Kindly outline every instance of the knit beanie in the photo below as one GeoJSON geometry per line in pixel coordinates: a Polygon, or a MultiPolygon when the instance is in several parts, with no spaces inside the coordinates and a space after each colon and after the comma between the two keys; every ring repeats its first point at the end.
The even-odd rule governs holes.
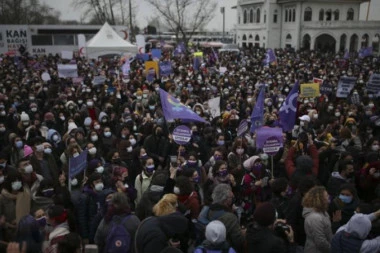
{"type": "Polygon", "coordinates": [[[218,220],[213,220],[215,221],[211,221],[206,227],[205,235],[206,239],[212,243],[213,244],[219,244],[225,241],[226,239],[226,228],[225,226],[222,222],[218,220]]]}
{"type": "Polygon", "coordinates": [[[275,208],[272,203],[268,202],[264,202],[256,208],[254,213],[253,216],[254,221],[261,226],[266,227],[267,227],[273,224],[276,219],[276,212],[275,208]]]}

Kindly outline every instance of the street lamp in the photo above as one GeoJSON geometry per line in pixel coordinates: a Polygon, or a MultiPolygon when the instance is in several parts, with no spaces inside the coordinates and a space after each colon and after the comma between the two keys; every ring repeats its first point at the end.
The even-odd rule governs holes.
{"type": "Polygon", "coordinates": [[[223,15],[223,31],[222,36],[224,42],[225,34],[225,7],[221,7],[220,10],[223,15]]]}

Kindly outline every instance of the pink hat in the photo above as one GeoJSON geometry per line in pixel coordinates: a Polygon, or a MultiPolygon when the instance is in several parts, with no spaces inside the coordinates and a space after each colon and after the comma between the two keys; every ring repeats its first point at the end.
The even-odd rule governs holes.
{"type": "Polygon", "coordinates": [[[33,151],[31,147],[27,145],[24,145],[24,151],[23,149],[24,153],[24,157],[28,157],[29,155],[33,154],[33,151]]]}

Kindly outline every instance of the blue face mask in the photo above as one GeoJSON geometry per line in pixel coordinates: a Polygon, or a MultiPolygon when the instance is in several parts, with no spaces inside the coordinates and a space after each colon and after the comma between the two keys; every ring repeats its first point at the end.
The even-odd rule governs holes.
{"type": "Polygon", "coordinates": [[[187,162],[188,166],[196,166],[197,165],[197,161],[188,160],[187,162]]]}
{"type": "Polygon", "coordinates": [[[153,165],[149,165],[147,166],[146,167],[146,172],[149,173],[153,173],[153,172],[155,168],[155,166],[153,165]]]}
{"type": "Polygon", "coordinates": [[[346,196],[341,194],[340,193],[339,198],[343,203],[348,204],[352,202],[353,198],[352,196],[346,196]]]}
{"type": "Polygon", "coordinates": [[[216,143],[220,146],[221,146],[225,144],[224,140],[221,140],[216,143]]]}

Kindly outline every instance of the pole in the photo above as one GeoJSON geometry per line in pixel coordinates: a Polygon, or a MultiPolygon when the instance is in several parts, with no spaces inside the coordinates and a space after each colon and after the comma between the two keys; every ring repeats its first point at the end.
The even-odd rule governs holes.
{"type": "Polygon", "coordinates": [[[131,28],[130,33],[130,41],[132,42],[134,39],[134,30],[132,20],[132,3],[131,1],[133,0],[129,0],[129,16],[130,30],[131,28]]]}
{"type": "Polygon", "coordinates": [[[225,35],[225,7],[222,7],[223,19],[223,33],[222,37],[224,41],[225,35]]]}
{"type": "Polygon", "coordinates": [[[273,155],[269,156],[271,157],[271,170],[272,178],[274,178],[274,170],[273,159],[273,155]]]}
{"type": "Polygon", "coordinates": [[[367,13],[366,17],[366,21],[368,21],[369,14],[371,2],[371,0],[370,0],[368,4],[367,13]]]}

